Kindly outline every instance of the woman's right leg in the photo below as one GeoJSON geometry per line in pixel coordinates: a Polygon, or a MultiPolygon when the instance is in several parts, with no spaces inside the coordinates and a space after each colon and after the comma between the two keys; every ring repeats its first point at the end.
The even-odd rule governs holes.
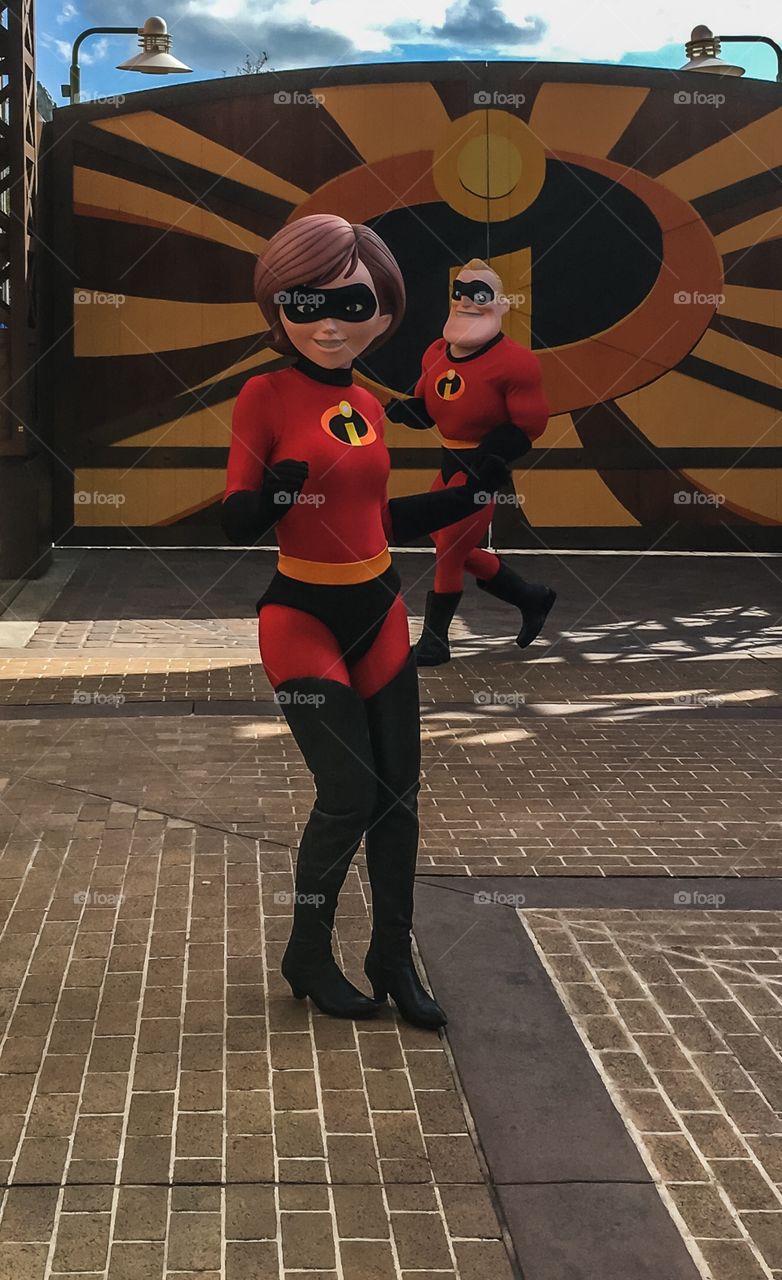
{"type": "Polygon", "coordinates": [[[331,941],[337,899],[353,857],[373,814],[376,789],[372,750],[363,700],[352,687],[337,640],[325,625],[307,613],[285,606],[271,604],[261,607],[259,625],[261,657],[277,699],[315,782],[316,800],[300,842],[296,868],[293,928],[281,967],[297,998],[308,994],[324,1013],[349,1018],[370,1016],[379,1006],[347,981],[332,956],[331,941]]]}

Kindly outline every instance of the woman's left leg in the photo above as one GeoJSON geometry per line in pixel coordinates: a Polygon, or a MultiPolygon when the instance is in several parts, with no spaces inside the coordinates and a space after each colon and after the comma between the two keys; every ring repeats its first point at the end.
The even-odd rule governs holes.
{"type": "Polygon", "coordinates": [[[365,966],[376,1000],[391,995],[404,1018],[412,1024],[435,1030],[446,1023],[446,1015],[424,988],[415,969],[411,949],[415,875],[419,832],[417,805],[420,782],[420,713],[416,664],[409,642],[406,611],[398,597],[371,649],[351,671],[351,682],[364,699],[376,780],[376,799],[365,837],[366,858],[372,896],[373,928],[365,966]]]}

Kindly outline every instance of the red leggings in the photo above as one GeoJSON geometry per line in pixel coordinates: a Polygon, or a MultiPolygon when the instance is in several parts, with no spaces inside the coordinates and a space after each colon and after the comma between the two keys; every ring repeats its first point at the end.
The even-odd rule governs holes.
{"type": "MultiPolygon", "coordinates": [[[[435,532],[431,536],[436,548],[435,591],[445,593],[459,592],[463,589],[465,570],[477,578],[484,580],[493,578],[500,568],[499,558],[492,553],[482,549],[478,546],[488,529],[497,504],[492,500],[481,507],[475,514],[435,532]]],[[[448,480],[448,486],[463,484],[466,477],[463,472],[458,472],[448,480]]],[[[439,471],[431,491],[447,487],[439,471]]]]}
{"type": "Polygon", "coordinates": [[[273,689],[288,680],[305,677],[328,679],[350,686],[365,700],[380,690],[402,670],[410,652],[410,643],[406,610],[400,596],[396,596],[371,647],[350,667],[334,634],[325,624],[311,614],[299,609],[271,603],[262,606],[259,616],[259,641],[262,663],[273,689]]]}

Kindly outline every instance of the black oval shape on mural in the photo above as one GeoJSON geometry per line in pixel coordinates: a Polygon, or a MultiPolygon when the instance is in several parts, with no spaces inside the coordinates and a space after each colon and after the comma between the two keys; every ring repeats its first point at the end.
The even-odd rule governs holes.
{"type": "MultiPolygon", "coordinates": [[[[424,348],[441,334],[449,306],[449,269],[474,257],[495,257],[530,246],[532,258],[532,348],[553,347],[581,341],[616,324],[636,308],[648,294],[659,274],[663,250],[661,229],[650,209],[628,188],[584,166],[549,160],[543,189],[530,207],[506,222],[484,224],[470,220],[443,203],[393,210],[369,221],[388,244],[401,266],[407,290],[407,315],[391,342],[359,363],[375,380],[405,391],[416,382],[424,348]]],[[[513,292],[513,280],[504,280],[506,290],[513,292]]]]}

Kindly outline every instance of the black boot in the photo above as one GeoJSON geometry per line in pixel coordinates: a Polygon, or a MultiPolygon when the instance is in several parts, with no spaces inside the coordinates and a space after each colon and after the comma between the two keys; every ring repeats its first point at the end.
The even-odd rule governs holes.
{"type": "Polygon", "coordinates": [[[452,592],[448,593],[432,591],[427,594],[425,617],[422,635],[414,649],[416,664],[420,666],[436,666],[448,662],[451,656],[448,638],[448,631],[463,592],[452,592]]]}
{"type": "Polygon", "coordinates": [[[511,569],[505,562],[500,561],[500,568],[493,578],[486,580],[477,580],[477,587],[503,601],[514,605],[520,609],[522,616],[522,626],[516,640],[518,647],[524,648],[531,644],[540,632],[550,611],[556,601],[556,591],[541,584],[528,583],[511,569]]]}
{"type": "Polygon", "coordinates": [[[414,884],[418,841],[417,797],[420,785],[420,721],[417,674],[412,653],[401,672],[365,703],[378,785],[376,806],[366,834],[366,856],[372,896],[373,924],[371,940],[364,967],[377,1001],[392,996],[402,1017],[412,1025],[435,1030],[447,1023],[446,1014],[423,987],[413,961],[411,947],[414,884]]]}
{"type": "Polygon", "coordinates": [[[297,860],[292,932],[280,967],[297,1000],[309,996],[321,1012],[342,1018],[363,1018],[376,1014],[379,1006],[347,980],[332,955],[331,940],[338,895],[374,809],[376,792],[368,727],[363,701],[351,688],[332,680],[304,678],[286,682],[276,690],[276,698],[312,773],[318,794],[300,843],[297,860]]]}

